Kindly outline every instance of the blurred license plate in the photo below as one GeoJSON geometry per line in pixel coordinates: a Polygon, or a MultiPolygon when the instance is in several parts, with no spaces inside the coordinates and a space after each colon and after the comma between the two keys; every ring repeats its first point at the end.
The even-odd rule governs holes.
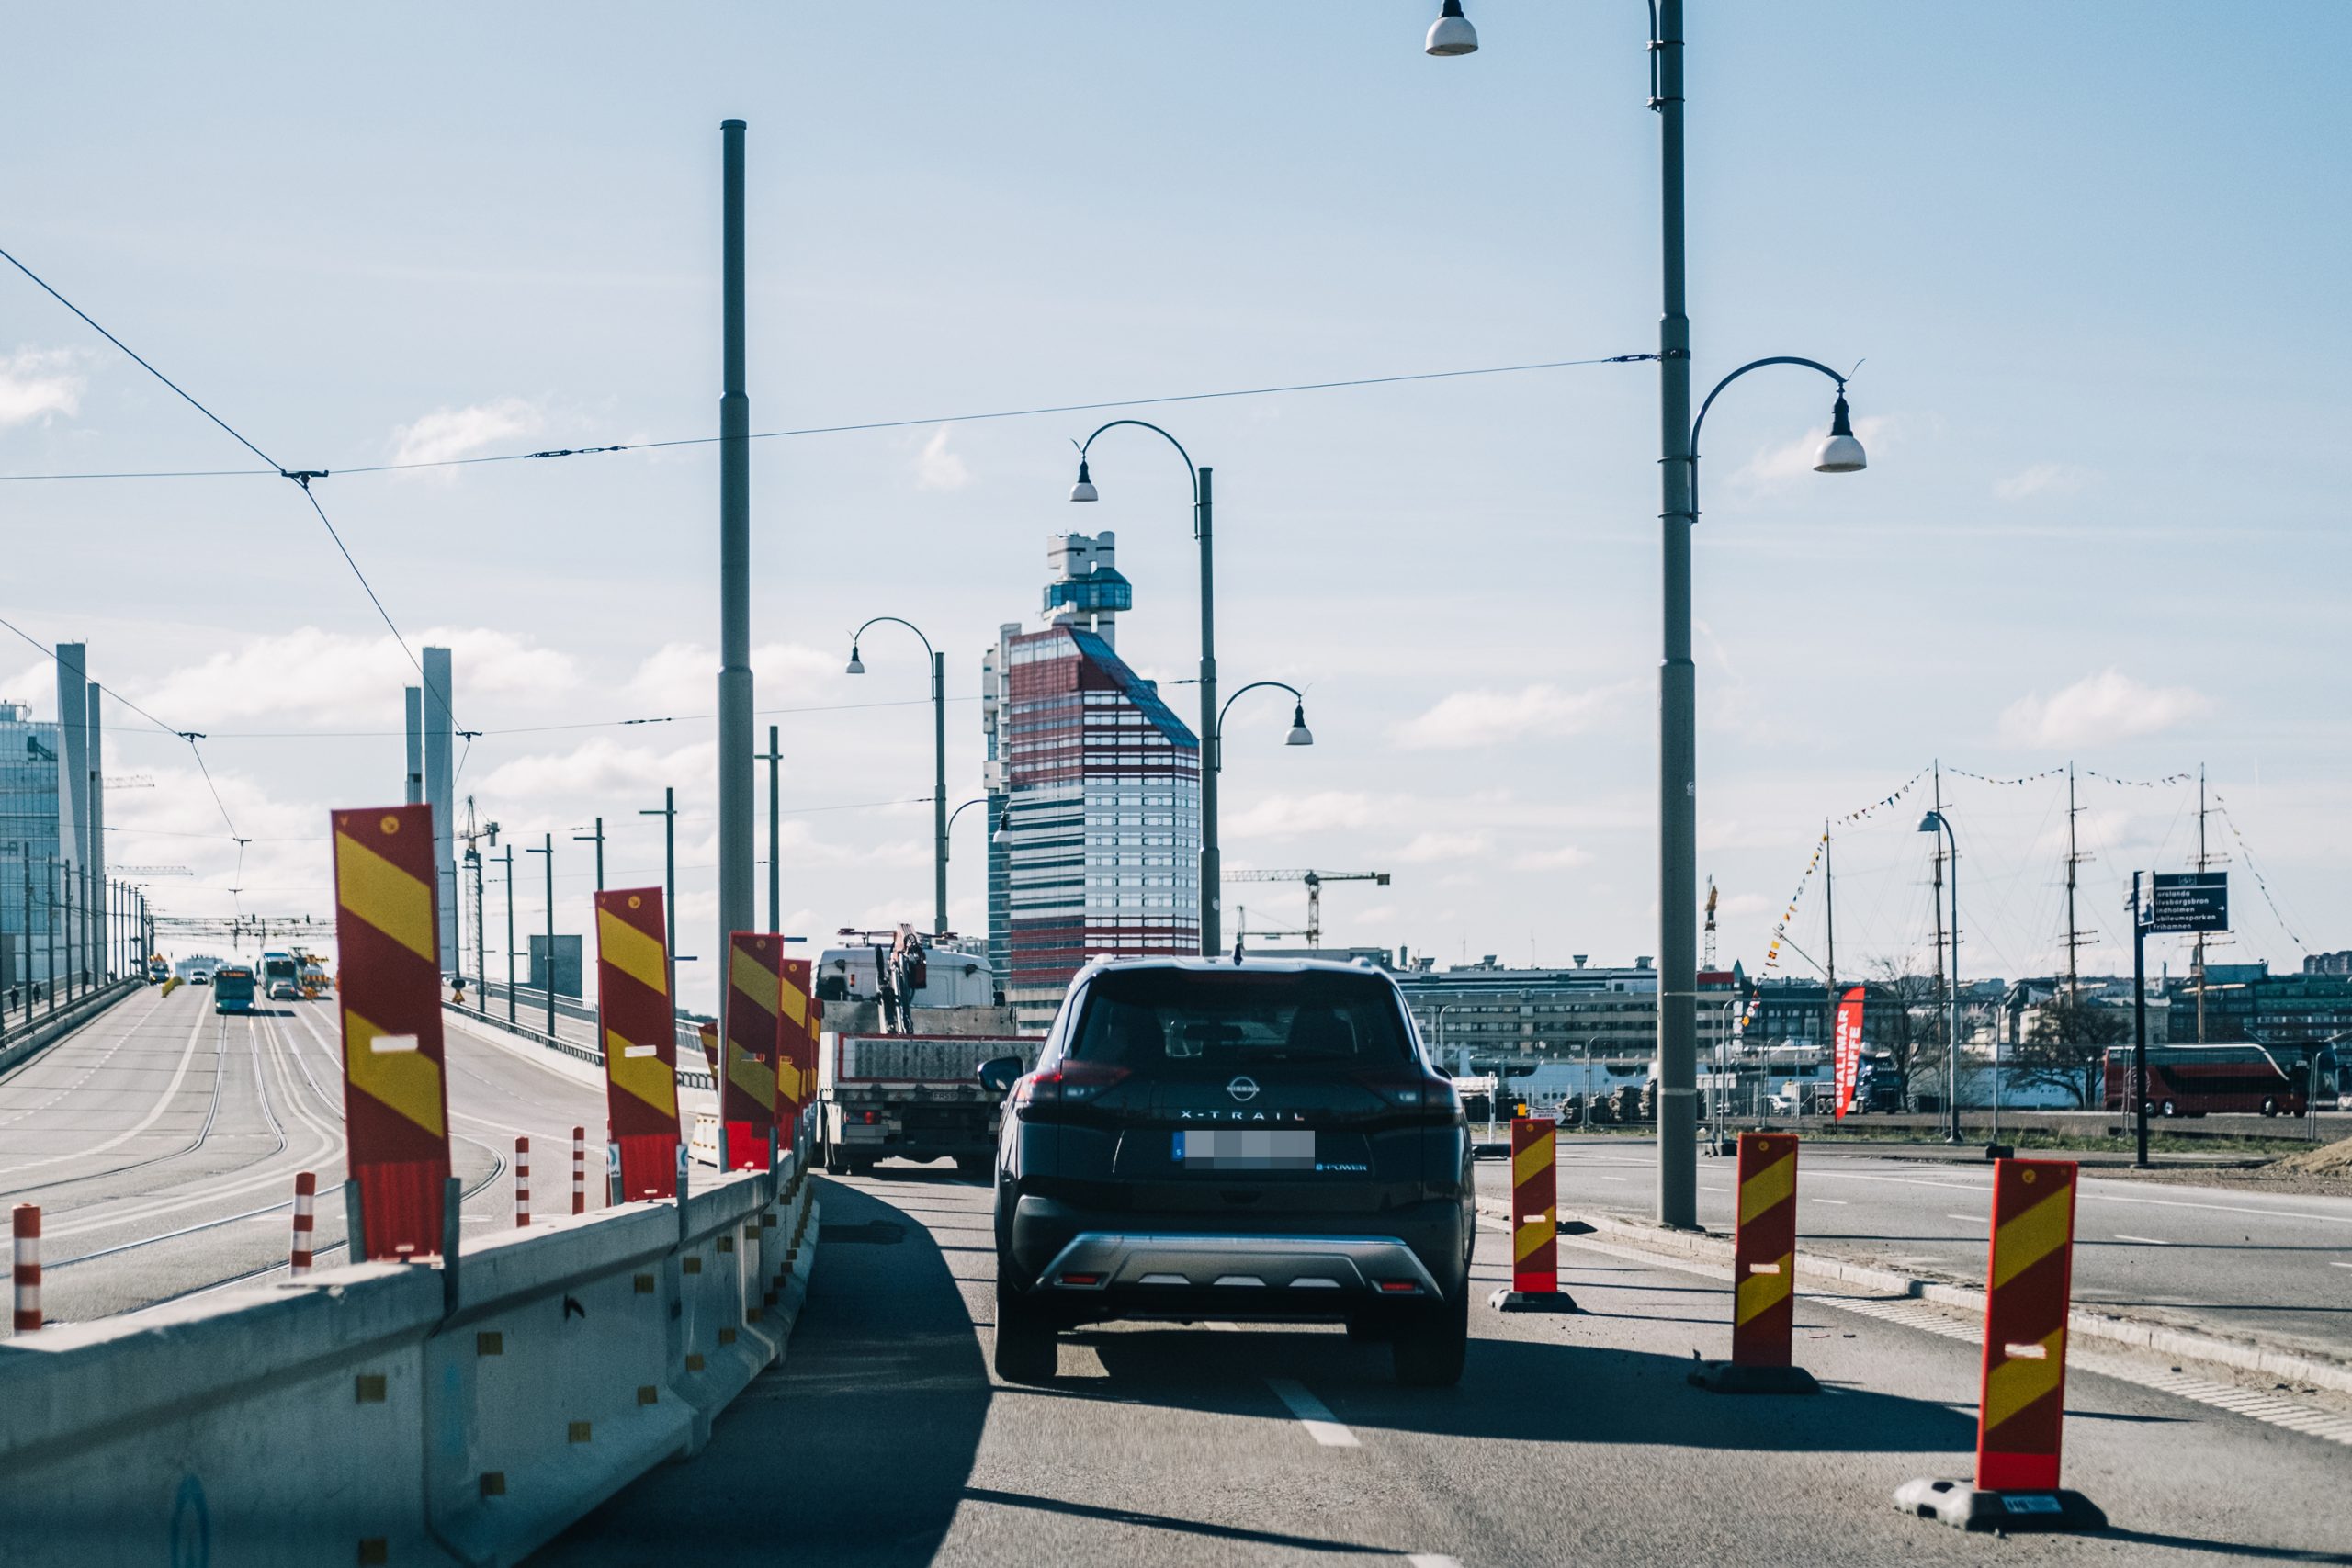
{"type": "Polygon", "coordinates": [[[1176,1132],[1173,1135],[1173,1158],[1187,1169],[1248,1170],[1311,1169],[1316,1168],[1315,1134],[1311,1131],[1222,1129],[1176,1132]]]}

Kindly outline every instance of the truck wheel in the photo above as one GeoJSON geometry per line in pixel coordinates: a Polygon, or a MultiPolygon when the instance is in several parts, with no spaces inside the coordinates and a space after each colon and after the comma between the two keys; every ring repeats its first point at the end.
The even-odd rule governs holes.
{"type": "Polygon", "coordinates": [[[2279,1112],[2278,1102],[2275,1097],[2266,1097],[2260,1107],[2260,1114],[2265,1117],[2276,1117],[2279,1112]]]}
{"type": "Polygon", "coordinates": [[[851,1176],[860,1178],[870,1178],[878,1163],[877,1156],[853,1156],[846,1158],[847,1170],[851,1176]]]}
{"type": "Polygon", "coordinates": [[[2167,1099],[2162,1101],[2160,1105],[2160,1113],[2164,1118],[2170,1119],[2177,1117],[2179,1113],[2175,1100],[2167,1099]]]}
{"type": "Polygon", "coordinates": [[[1040,1383],[1050,1382],[1057,1371],[1057,1348],[1054,1329],[1037,1308],[1018,1293],[1009,1290],[1006,1283],[1007,1260],[1000,1253],[996,1288],[995,1331],[992,1363],[997,1375],[1008,1382],[1040,1383]]]}
{"type": "Polygon", "coordinates": [[[838,1145],[829,1142],[822,1145],[823,1153],[822,1164],[826,1174],[839,1176],[848,1173],[849,1166],[842,1156],[838,1145]]]}
{"type": "Polygon", "coordinates": [[[1437,1388],[1456,1386],[1462,1377],[1466,1356],[1468,1282],[1465,1277],[1455,1291],[1452,1300],[1398,1325],[1392,1346],[1393,1369],[1397,1382],[1405,1386],[1437,1388]]]}
{"type": "Polygon", "coordinates": [[[988,1181],[992,1179],[995,1162],[991,1156],[975,1154],[956,1156],[956,1165],[958,1175],[965,1179],[975,1181],[988,1181]]]}

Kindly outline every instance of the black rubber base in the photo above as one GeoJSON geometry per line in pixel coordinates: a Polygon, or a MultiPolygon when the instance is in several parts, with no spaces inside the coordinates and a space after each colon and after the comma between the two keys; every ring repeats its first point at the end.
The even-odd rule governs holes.
{"type": "Polygon", "coordinates": [[[1473,1159],[1507,1159],[1510,1157],[1510,1145],[1507,1142],[1474,1142],[1472,1148],[1473,1159]]]}
{"type": "Polygon", "coordinates": [[[1687,1376],[1688,1384],[1711,1392],[1730,1394],[1775,1394],[1804,1395],[1819,1393],[1820,1388],[1815,1377],[1804,1368],[1793,1366],[1750,1365],[1733,1362],[1707,1362],[1695,1367],[1687,1376]]]}
{"type": "Polygon", "coordinates": [[[1999,1143],[1988,1143],[1984,1151],[1984,1157],[1988,1162],[2015,1158],[2015,1145],[1999,1143]]]}
{"type": "Polygon", "coordinates": [[[1500,1288],[1488,1298],[1490,1308],[1503,1312],[1575,1313],[1579,1310],[1570,1294],[1564,1292],[1520,1292],[1500,1288]]]}
{"type": "Polygon", "coordinates": [[[1924,1478],[1904,1484],[1894,1495],[1898,1509],[1972,1532],[2090,1532],[2107,1529],[2109,1522],[2102,1510],[2079,1493],[2065,1489],[2034,1492],[1981,1490],[1965,1482],[1924,1478]]]}

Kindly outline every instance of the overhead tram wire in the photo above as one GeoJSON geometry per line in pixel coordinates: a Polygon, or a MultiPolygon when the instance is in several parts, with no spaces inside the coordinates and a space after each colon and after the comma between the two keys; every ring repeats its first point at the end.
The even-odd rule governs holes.
{"type": "MultiPolygon", "coordinates": [[[[203,732],[178,729],[102,682],[92,681],[91,684],[119,704],[145,719],[165,734],[180,739],[187,744],[231,837],[236,837],[236,826],[206,764],[198,742],[207,738],[203,732]]],[[[54,647],[41,642],[5,617],[0,615],[0,626],[5,628],[49,658],[55,659],[54,647]]]]}
{"type": "Polygon", "coordinates": [[[327,477],[327,470],[288,469],[225,420],[180,386],[7,251],[0,248],[0,256],[85,323],[266,464],[277,475],[296,484],[418,675],[424,691],[432,692],[418,659],[311,489],[311,480],[327,477]]]}
{"type": "MultiPolygon", "coordinates": [[[[755,432],[745,438],[753,441],[879,431],[952,423],[973,423],[1009,419],[1510,374],[1654,360],[1656,354],[1643,353],[1145,397],[755,432]]],[[[466,457],[397,462],[313,471],[310,477],[323,478],[545,460],[718,444],[723,437],[707,436],[556,448],[466,457]]],[[[268,468],[196,470],[130,470],[0,475],[0,482],[232,477],[298,477],[274,464],[268,468]]]]}

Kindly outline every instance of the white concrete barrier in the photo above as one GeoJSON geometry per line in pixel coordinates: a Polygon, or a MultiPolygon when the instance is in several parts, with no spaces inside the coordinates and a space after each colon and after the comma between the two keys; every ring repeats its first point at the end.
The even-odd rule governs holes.
{"type": "Polygon", "coordinates": [[[778,1170],[712,1178],[680,1202],[636,1203],[499,1234],[461,1255],[452,1301],[440,1265],[368,1264],[191,1300],[0,1344],[0,1559],[29,1568],[119,1564],[514,1563],[653,1465],[699,1450],[719,1410],[777,1358],[804,1297],[816,1226],[812,1191],[796,1160],[778,1170]]]}

